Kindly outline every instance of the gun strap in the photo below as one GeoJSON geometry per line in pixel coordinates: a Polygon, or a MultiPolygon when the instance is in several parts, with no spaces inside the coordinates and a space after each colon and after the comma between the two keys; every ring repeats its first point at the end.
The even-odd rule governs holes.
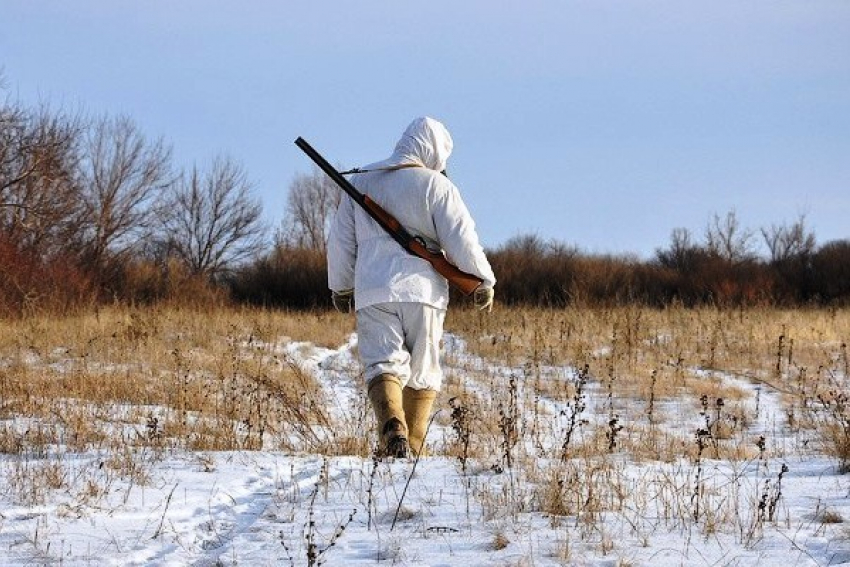
{"type": "Polygon", "coordinates": [[[410,163],[406,164],[402,164],[398,165],[379,168],[369,169],[354,168],[349,170],[340,172],[341,175],[354,174],[373,172],[380,171],[393,171],[401,169],[417,167],[423,167],[422,165],[414,163],[410,163]]]}

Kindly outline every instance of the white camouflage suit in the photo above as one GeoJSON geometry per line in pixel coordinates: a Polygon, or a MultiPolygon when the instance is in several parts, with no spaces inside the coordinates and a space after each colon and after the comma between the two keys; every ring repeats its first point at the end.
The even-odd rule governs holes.
{"type": "MultiPolygon", "coordinates": [[[[336,293],[354,289],[359,353],[367,382],[384,373],[396,375],[403,385],[418,390],[440,390],[442,382],[439,351],[449,294],[447,281],[426,261],[407,252],[346,194],[341,201],[331,227],[327,249],[329,288],[336,293]]],[[[495,285],[495,277],[478,239],[474,223],[455,185],[442,173],[454,144],[444,125],[430,117],[415,119],[405,131],[390,158],[362,168],[368,172],[353,175],[351,183],[388,211],[412,234],[423,238],[430,250],[443,250],[448,260],[463,271],[481,277],[486,288],[495,285]]]]}

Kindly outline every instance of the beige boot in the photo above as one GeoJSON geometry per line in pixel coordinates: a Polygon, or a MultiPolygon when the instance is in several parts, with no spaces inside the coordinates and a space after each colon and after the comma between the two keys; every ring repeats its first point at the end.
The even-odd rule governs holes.
{"type": "Polygon", "coordinates": [[[382,455],[404,459],[409,456],[409,444],[402,399],[402,389],[400,380],[396,376],[388,374],[381,374],[369,382],[368,395],[376,415],[382,455]]]}
{"type": "Polygon", "coordinates": [[[405,387],[403,391],[403,407],[409,434],[409,444],[414,455],[426,456],[425,443],[425,438],[430,418],[431,410],[437,394],[435,390],[421,390],[405,387]]]}

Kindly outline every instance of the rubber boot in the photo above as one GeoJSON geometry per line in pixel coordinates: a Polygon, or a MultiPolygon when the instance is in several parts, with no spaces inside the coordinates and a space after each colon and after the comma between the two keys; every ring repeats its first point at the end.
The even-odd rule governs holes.
{"type": "Polygon", "coordinates": [[[403,406],[401,381],[396,376],[388,374],[381,374],[369,382],[368,395],[376,416],[380,443],[380,451],[383,456],[399,458],[407,458],[409,454],[409,446],[408,435],[403,406]]]}
{"type": "Polygon", "coordinates": [[[426,456],[425,439],[431,414],[431,410],[437,394],[435,390],[421,390],[405,387],[403,391],[403,407],[408,431],[410,448],[414,455],[426,456]]]}

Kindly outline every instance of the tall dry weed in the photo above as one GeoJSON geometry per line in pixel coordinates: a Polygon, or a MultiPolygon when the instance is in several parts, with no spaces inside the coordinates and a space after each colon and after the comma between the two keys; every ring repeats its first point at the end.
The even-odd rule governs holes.
{"type": "MultiPolygon", "coordinates": [[[[613,544],[603,530],[606,514],[629,515],[639,533],[652,531],[635,511],[653,507],[653,517],[668,529],[732,530],[741,540],[756,542],[764,524],[777,521],[781,498],[782,457],[788,446],[832,454],[843,468],[850,458],[850,405],[846,400],[850,313],[843,310],[571,308],[560,310],[499,308],[489,315],[463,308],[452,311],[445,328],[465,339],[465,350],[445,353],[447,374],[429,441],[431,454],[456,458],[467,489],[492,519],[538,510],[571,528],[564,541],[596,537],[605,548],[613,544]],[[715,462],[744,469],[756,462],[761,476],[753,483],[734,470],[719,480],[715,462]],[[626,473],[625,461],[640,468],[637,477],[626,473]],[[478,474],[490,475],[486,487],[476,480],[478,474]]],[[[96,499],[116,477],[142,484],[157,455],[175,448],[198,451],[276,449],[332,455],[370,455],[371,412],[363,396],[339,418],[313,374],[282,347],[293,341],[334,348],[346,342],[353,329],[352,318],[333,313],[292,313],[230,308],[209,311],[164,308],[108,309],[60,318],[33,317],[3,322],[0,331],[0,451],[14,456],[17,499],[35,502],[54,490],[70,490],[62,453],[94,449],[108,456],[100,473],[85,476],[87,488],[74,488],[82,497],[96,499]],[[35,474],[54,480],[38,484],[35,474]]]]}

